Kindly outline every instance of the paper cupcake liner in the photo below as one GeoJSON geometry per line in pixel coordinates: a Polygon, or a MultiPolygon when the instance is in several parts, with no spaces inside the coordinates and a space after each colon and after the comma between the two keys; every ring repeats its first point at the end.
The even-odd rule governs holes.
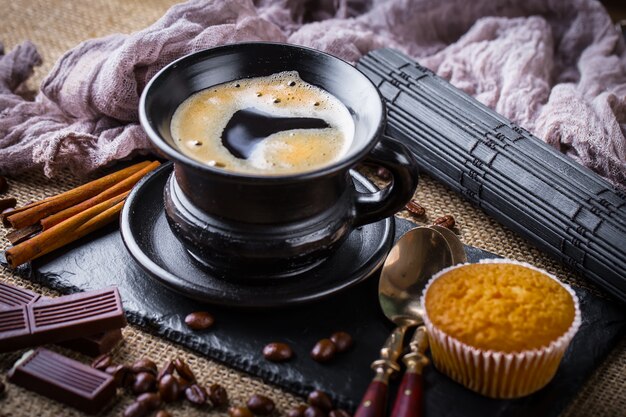
{"type": "MultiPolygon", "coordinates": [[[[479,263],[501,263],[516,264],[541,272],[557,282],[572,296],[575,308],[575,315],[572,324],[564,334],[547,346],[536,349],[510,353],[488,350],[482,350],[468,345],[448,335],[433,324],[425,310],[423,319],[428,333],[433,362],[438,370],[470,389],[488,397],[497,398],[515,398],[530,394],[544,387],[553,377],[568,346],[581,324],[581,316],[578,298],[572,289],[547,272],[526,263],[504,259],[486,259],[479,263]]],[[[440,271],[430,279],[425,288],[420,301],[422,306],[425,306],[425,298],[429,288],[433,282],[448,271],[469,264],[459,264],[440,271]]]]}

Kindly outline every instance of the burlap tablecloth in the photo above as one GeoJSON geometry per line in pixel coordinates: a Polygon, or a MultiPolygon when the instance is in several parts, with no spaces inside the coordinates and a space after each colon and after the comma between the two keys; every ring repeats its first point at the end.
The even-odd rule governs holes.
{"type": "MultiPolygon", "coordinates": [[[[0,0],[0,37],[8,51],[22,41],[30,38],[37,46],[44,57],[44,64],[36,70],[35,76],[26,86],[33,91],[63,52],[85,39],[117,32],[127,33],[145,27],[160,17],[175,0],[96,0],[79,2],[55,0],[0,0]]],[[[465,243],[481,247],[507,257],[532,263],[553,273],[565,281],[598,291],[575,274],[545,255],[474,207],[429,178],[423,176],[416,196],[427,209],[428,219],[421,219],[423,224],[443,214],[453,214],[457,220],[460,234],[465,243]]],[[[114,350],[115,361],[129,363],[141,357],[149,357],[159,364],[179,356],[188,360],[202,383],[218,382],[227,387],[232,404],[243,404],[252,393],[264,393],[275,400],[281,412],[303,400],[262,382],[132,327],[124,329],[124,343],[114,350]]],[[[566,409],[562,416],[625,416],[626,411],[626,339],[624,337],[603,365],[598,368],[575,399],[566,409]]],[[[7,395],[0,402],[0,417],[41,416],[79,416],[83,414],[8,383],[7,395]]],[[[10,178],[10,194],[17,197],[20,205],[76,186],[79,182],[69,174],[53,182],[34,175],[10,178]]],[[[27,287],[48,295],[53,295],[53,291],[31,284],[0,267],[0,279],[27,287]]],[[[208,415],[206,411],[200,411],[183,403],[166,408],[176,416],[208,415]]],[[[5,373],[18,357],[19,353],[0,355],[0,380],[5,381],[5,373]]],[[[133,399],[125,394],[105,415],[118,416],[133,399]]],[[[0,249],[8,245],[4,233],[0,233],[0,249]]],[[[62,352],[75,357],[70,351],[62,352]]]]}

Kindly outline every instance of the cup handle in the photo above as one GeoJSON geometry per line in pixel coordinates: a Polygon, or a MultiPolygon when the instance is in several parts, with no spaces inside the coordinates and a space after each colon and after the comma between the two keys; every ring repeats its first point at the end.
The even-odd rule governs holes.
{"type": "Polygon", "coordinates": [[[373,193],[360,193],[356,196],[354,225],[358,226],[378,221],[394,214],[405,206],[411,199],[417,187],[418,181],[418,172],[417,163],[414,157],[405,145],[387,136],[383,136],[381,140],[374,148],[363,162],[381,166],[389,170],[393,177],[391,184],[385,188],[373,193]]]}

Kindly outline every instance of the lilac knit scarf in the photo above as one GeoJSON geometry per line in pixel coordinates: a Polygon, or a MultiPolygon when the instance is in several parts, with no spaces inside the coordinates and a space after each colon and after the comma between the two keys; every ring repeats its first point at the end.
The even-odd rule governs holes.
{"type": "Polygon", "coordinates": [[[138,98],[147,81],[164,65],[185,54],[227,43],[258,40],[288,42],[321,49],[353,63],[370,50],[381,47],[392,47],[403,51],[476,98],[621,187],[626,189],[626,55],[624,42],[600,3],[594,0],[455,0],[323,1],[258,0],[200,1],[193,0],[172,7],[160,20],[143,30],[130,35],[116,35],[85,41],[65,54],[44,81],[36,101],[27,101],[13,93],[41,61],[33,43],[25,42],[5,55],[0,43],[0,173],[16,173],[36,169],[51,177],[67,166],[80,175],[152,148],[137,121],[138,98]]]}

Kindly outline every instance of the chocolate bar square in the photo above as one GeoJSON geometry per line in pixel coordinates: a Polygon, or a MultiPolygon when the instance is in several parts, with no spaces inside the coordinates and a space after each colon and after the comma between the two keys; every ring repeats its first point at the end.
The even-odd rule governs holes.
{"type": "Polygon", "coordinates": [[[116,388],[113,377],[79,362],[46,349],[41,348],[34,351],[27,352],[14,366],[8,374],[8,380],[17,385],[68,405],[89,414],[96,414],[115,396],[116,388]]]}

